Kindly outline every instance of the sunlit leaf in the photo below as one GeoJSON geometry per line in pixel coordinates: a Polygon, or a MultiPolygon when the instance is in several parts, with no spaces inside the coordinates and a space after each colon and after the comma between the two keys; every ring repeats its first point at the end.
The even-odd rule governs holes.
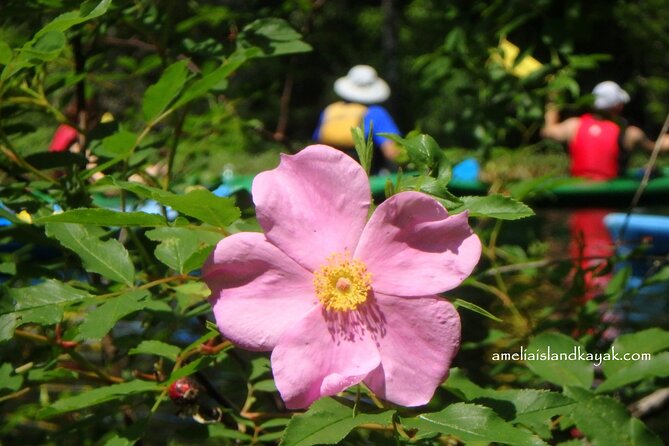
{"type": "Polygon", "coordinates": [[[145,121],[149,122],[156,118],[159,114],[166,110],[168,106],[182,90],[189,75],[189,71],[187,67],[188,60],[181,60],[167,67],[158,81],[147,89],[144,95],[142,106],[143,114],[145,121]]]}
{"type": "Polygon", "coordinates": [[[229,225],[239,218],[241,214],[239,210],[235,205],[233,199],[218,197],[213,194],[209,191],[204,189],[196,189],[189,192],[184,195],[178,195],[159,189],[150,187],[137,183],[115,181],[114,184],[145,198],[150,198],[181,213],[217,227],[225,227],[229,225]]]}
{"type": "Polygon", "coordinates": [[[101,208],[99,209],[76,209],[35,219],[35,223],[39,224],[44,223],[77,223],[85,225],[94,225],[115,227],[132,226],[166,226],[168,223],[163,216],[141,212],[120,212],[101,208]]]}
{"type": "Polygon", "coordinates": [[[574,406],[571,416],[579,430],[583,433],[593,446],[607,446],[611,445],[622,446],[662,446],[662,441],[639,420],[631,417],[626,408],[618,401],[612,398],[601,396],[597,396],[574,406]]]}
{"type": "Polygon", "coordinates": [[[136,347],[129,350],[128,354],[132,355],[143,354],[156,355],[175,361],[181,351],[179,347],[159,341],[153,340],[144,340],[136,347]]]}
{"type": "Polygon", "coordinates": [[[103,241],[91,233],[87,226],[69,223],[46,223],[46,229],[47,235],[60,241],[62,245],[76,253],[82,260],[85,267],[88,271],[98,273],[112,280],[118,281],[129,285],[133,284],[135,271],[134,266],[125,247],[115,239],[103,241]]]}
{"type": "Polygon", "coordinates": [[[526,363],[531,370],[545,380],[563,386],[578,386],[590,389],[594,376],[594,367],[592,362],[586,359],[580,359],[579,354],[587,354],[587,350],[575,340],[565,335],[558,333],[542,333],[531,340],[526,349],[527,358],[526,363]]]}
{"type": "Polygon", "coordinates": [[[441,411],[423,414],[410,418],[402,418],[402,423],[405,429],[417,429],[421,436],[437,433],[453,435],[465,442],[480,442],[484,444],[494,442],[511,445],[525,445],[530,446],[547,445],[540,438],[523,429],[517,428],[505,421],[491,409],[484,406],[466,403],[458,403],[450,405],[441,411]]]}
{"type": "Polygon", "coordinates": [[[450,210],[454,213],[459,213],[464,211],[468,211],[470,216],[475,217],[489,217],[504,220],[515,220],[528,217],[534,215],[533,210],[526,205],[510,197],[497,194],[486,196],[470,196],[460,197],[462,204],[459,206],[450,210]]]}
{"type": "Polygon", "coordinates": [[[307,446],[319,444],[335,444],[342,440],[350,431],[361,424],[372,423],[387,427],[392,424],[392,411],[376,413],[354,413],[353,409],[330,398],[323,398],[312,405],[306,413],[294,415],[286,429],[280,445],[285,446],[307,446]]]}
{"type": "Polygon", "coordinates": [[[37,415],[38,419],[44,419],[65,413],[84,409],[115,400],[121,400],[133,395],[151,392],[157,392],[160,388],[158,383],[138,380],[91,389],[77,395],[60,399],[49,406],[39,411],[37,415]]]}

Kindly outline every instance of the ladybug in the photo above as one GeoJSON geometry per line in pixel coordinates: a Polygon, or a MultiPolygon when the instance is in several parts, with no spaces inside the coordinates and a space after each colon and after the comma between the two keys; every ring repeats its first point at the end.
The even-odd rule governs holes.
{"type": "Polygon", "coordinates": [[[177,380],[170,385],[168,389],[168,393],[171,400],[175,403],[181,405],[194,404],[199,394],[199,387],[192,379],[185,377],[177,380]]]}

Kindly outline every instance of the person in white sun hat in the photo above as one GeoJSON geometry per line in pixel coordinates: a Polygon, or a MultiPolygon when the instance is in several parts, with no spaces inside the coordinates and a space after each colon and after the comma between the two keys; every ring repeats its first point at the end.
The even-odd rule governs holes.
{"type": "Polygon", "coordinates": [[[379,77],[375,69],[368,65],[356,65],[349,70],[347,75],[336,80],[334,84],[334,91],[342,100],[329,105],[321,112],[317,127],[313,134],[313,139],[320,143],[329,145],[339,149],[357,159],[351,129],[362,125],[367,136],[373,130],[372,139],[375,147],[375,151],[372,162],[371,173],[376,174],[395,170],[394,161],[399,154],[399,150],[394,141],[378,134],[385,133],[400,135],[398,127],[388,111],[380,104],[388,99],[391,92],[387,83],[379,77]]]}
{"type": "MultiPolygon", "coordinates": [[[[551,104],[547,104],[545,115],[545,122],[541,132],[543,137],[556,140],[567,145],[570,157],[570,172],[572,176],[596,180],[608,180],[619,176],[624,172],[629,154],[636,149],[652,151],[655,144],[639,127],[628,125],[621,115],[625,104],[630,101],[630,95],[615,82],[608,80],[596,85],[592,92],[594,97],[593,112],[570,118],[560,122],[558,110],[551,104]]],[[[661,151],[669,151],[669,135],[662,135],[661,151]]]]}

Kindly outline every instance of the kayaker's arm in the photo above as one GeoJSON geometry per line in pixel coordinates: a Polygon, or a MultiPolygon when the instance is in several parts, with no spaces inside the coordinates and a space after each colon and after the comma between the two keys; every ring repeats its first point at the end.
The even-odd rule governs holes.
{"type": "Polygon", "coordinates": [[[562,122],[560,122],[559,112],[555,106],[551,103],[547,103],[544,118],[544,125],[541,130],[541,137],[552,139],[563,143],[567,143],[573,139],[577,132],[580,121],[578,117],[569,118],[562,122]]]}
{"type": "MultiPolygon", "coordinates": [[[[624,147],[626,150],[631,151],[637,149],[641,149],[647,151],[653,151],[655,146],[655,141],[650,140],[644,132],[639,128],[635,126],[629,126],[626,130],[623,141],[624,147]]],[[[669,151],[669,135],[665,134],[660,137],[660,151],[663,152],[669,151]]]]}

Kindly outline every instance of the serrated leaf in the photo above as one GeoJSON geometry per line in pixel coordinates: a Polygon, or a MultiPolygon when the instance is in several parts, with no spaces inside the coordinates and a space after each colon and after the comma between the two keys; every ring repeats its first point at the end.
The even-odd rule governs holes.
{"type": "Polygon", "coordinates": [[[155,188],[148,187],[137,183],[114,181],[115,185],[143,197],[152,199],[181,213],[217,227],[225,227],[229,225],[239,218],[241,214],[239,210],[235,205],[233,199],[218,197],[206,189],[198,189],[191,191],[184,195],[178,195],[155,188]]]}
{"type": "Polygon", "coordinates": [[[51,30],[41,34],[37,37],[30,44],[23,47],[20,54],[22,58],[37,59],[48,61],[55,59],[65,47],[66,43],[66,38],[62,31],[51,30]]]}
{"type": "Polygon", "coordinates": [[[308,446],[318,444],[335,444],[342,440],[349,432],[361,424],[372,423],[387,426],[392,425],[392,418],[393,412],[388,411],[377,413],[354,413],[352,408],[342,404],[331,398],[323,398],[313,404],[306,413],[294,415],[288,424],[280,444],[282,446],[308,446]]]}
{"type": "Polygon", "coordinates": [[[161,242],[155,249],[155,257],[172,269],[180,273],[186,273],[184,266],[191,256],[197,252],[200,248],[200,242],[195,231],[185,228],[160,228],[146,233],[147,237],[152,240],[161,242]]]}
{"type": "Polygon", "coordinates": [[[82,5],[79,11],[74,11],[62,14],[58,16],[36,33],[37,36],[49,31],[55,30],[63,32],[74,26],[99,17],[105,13],[111,4],[111,0],[86,0],[82,5]]]}
{"type": "Polygon", "coordinates": [[[622,446],[662,446],[662,441],[645,426],[640,420],[633,418],[622,404],[613,398],[598,396],[587,400],[574,406],[570,416],[580,431],[584,433],[593,446],[607,446],[611,445],[622,446]]]}
{"type": "Polygon", "coordinates": [[[147,354],[160,356],[175,361],[182,350],[179,347],[159,341],[153,340],[146,340],[141,342],[138,346],[129,350],[128,354],[132,355],[139,354],[147,354]]]}
{"type": "Polygon", "coordinates": [[[89,227],[83,225],[70,223],[46,223],[46,230],[47,235],[58,240],[62,245],[76,253],[82,260],[84,266],[88,271],[100,274],[111,280],[118,281],[130,286],[134,283],[135,269],[128,252],[122,244],[114,239],[103,241],[96,237],[89,227]]]}
{"type": "Polygon", "coordinates": [[[387,134],[382,134],[386,137],[396,142],[406,150],[412,162],[416,164],[420,170],[433,170],[440,162],[443,156],[441,149],[437,142],[430,136],[425,134],[421,134],[404,138],[397,135],[387,134]]]}
{"type": "Polygon", "coordinates": [[[487,407],[468,403],[455,403],[438,412],[423,414],[413,418],[402,418],[402,424],[405,429],[417,429],[421,435],[429,433],[438,433],[456,436],[464,442],[480,442],[485,444],[495,442],[512,445],[525,445],[530,446],[547,445],[542,440],[523,429],[516,428],[502,419],[491,409],[487,407]]]}
{"type": "Polygon", "coordinates": [[[291,27],[289,23],[282,19],[276,18],[264,18],[259,19],[244,27],[237,37],[237,45],[239,49],[253,49],[258,51],[245,53],[251,57],[256,57],[277,56],[311,51],[312,47],[301,39],[301,35],[291,27]]]}
{"type": "Polygon", "coordinates": [[[651,360],[639,360],[633,361],[626,367],[618,370],[610,375],[607,375],[607,379],[597,388],[597,393],[607,392],[647,379],[656,377],[661,378],[669,377],[669,352],[662,352],[651,357],[651,360]]]}
{"type": "Polygon", "coordinates": [[[74,288],[55,280],[48,280],[33,286],[18,288],[10,288],[6,289],[7,299],[0,301],[0,341],[8,340],[12,337],[16,328],[22,324],[33,323],[44,325],[50,325],[62,321],[64,305],[77,302],[89,297],[88,293],[74,288]]]}
{"type": "Polygon", "coordinates": [[[205,95],[210,91],[218,86],[231,74],[248,60],[244,51],[236,51],[231,55],[215,70],[200,79],[196,80],[186,87],[173,106],[176,108],[181,107],[189,102],[205,95]]]}
{"type": "Polygon", "coordinates": [[[60,15],[36,32],[33,38],[20,49],[17,57],[8,62],[0,77],[4,81],[24,68],[33,66],[34,59],[51,60],[57,56],[66,44],[64,32],[72,27],[98,17],[105,13],[111,4],[111,0],[89,0],[84,3],[79,11],[72,11],[60,15]]]}
{"type": "Polygon", "coordinates": [[[43,308],[50,308],[61,305],[80,301],[85,299],[91,295],[86,292],[72,287],[56,280],[50,279],[33,286],[17,288],[6,288],[8,300],[14,302],[11,304],[5,299],[0,306],[0,314],[4,314],[16,312],[23,312],[43,308]]]}
{"type": "Polygon", "coordinates": [[[131,314],[144,309],[151,303],[149,291],[144,290],[136,290],[121,295],[117,297],[107,299],[100,305],[89,313],[84,321],[79,327],[76,339],[80,340],[87,339],[100,339],[108,333],[120,319],[131,314]]]}
{"type": "Polygon", "coordinates": [[[12,338],[15,330],[18,325],[18,317],[16,313],[12,313],[8,314],[0,315],[0,342],[6,341],[12,338]]]}
{"type": "Polygon", "coordinates": [[[70,412],[89,408],[104,403],[116,400],[120,400],[133,395],[149,392],[157,392],[160,388],[159,383],[137,380],[127,382],[89,390],[75,396],[63,398],[56,401],[50,406],[40,410],[37,414],[37,419],[44,419],[70,412]]]}
{"type": "Polygon", "coordinates": [[[586,352],[585,348],[575,340],[565,335],[558,333],[542,333],[531,340],[526,349],[527,357],[527,366],[540,377],[550,382],[563,386],[578,386],[589,389],[594,379],[594,370],[592,362],[578,358],[578,352],[586,352]]]}
{"type": "Polygon", "coordinates": [[[0,390],[8,390],[11,392],[18,390],[21,386],[23,382],[23,376],[14,374],[14,368],[11,363],[3,363],[0,367],[0,390]]]}
{"type": "Polygon", "coordinates": [[[552,417],[561,416],[571,411],[572,405],[576,403],[574,400],[562,394],[545,390],[525,389],[518,390],[514,389],[498,390],[480,387],[468,379],[460,369],[452,369],[445,385],[448,390],[460,396],[467,401],[486,405],[492,408],[505,419],[510,420],[512,424],[518,424],[530,428],[544,438],[550,438],[550,424],[552,417]]]}
{"type": "MultiPolygon", "coordinates": [[[[663,330],[659,328],[651,328],[634,333],[625,334],[618,337],[613,343],[608,353],[619,355],[619,360],[623,358],[625,354],[646,353],[655,353],[669,349],[669,331],[663,330]]],[[[630,360],[626,361],[620,360],[603,361],[602,366],[603,371],[606,377],[610,378],[617,374],[627,367],[631,366],[634,361],[630,360]]]]}
{"type": "Polygon", "coordinates": [[[134,133],[122,128],[114,133],[102,139],[101,143],[96,145],[94,151],[95,155],[112,158],[120,158],[122,159],[131,155],[139,137],[134,133]]]}
{"type": "Polygon", "coordinates": [[[188,60],[180,60],[166,68],[159,80],[154,84],[147,88],[143,98],[142,106],[143,114],[145,121],[150,122],[163,112],[182,90],[189,75],[189,71],[187,67],[188,60]]]}
{"type": "Polygon", "coordinates": [[[469,215],[473,217],[487,217],[505,220],[516,220],[534,215],[534,211],[526,205],[510,197],[498,194],[486,196],[471,196],[459,197],[463,204],[451,210],[455,213],[465,211],[469,211],[469,215]]]}
{"type": "Polygon", "coordinates": [[[136,226],[152,227],[159,226],[165,226],[169,223],[162,216],[143,212],[120,212],[107,209],[95,209],[87,208],[85,209],[76,209],[67,211],[38,218],[33,221],[37,224],[48,223],[76,223],[86,225],[95,225],[113,227],[136,226]]]}

